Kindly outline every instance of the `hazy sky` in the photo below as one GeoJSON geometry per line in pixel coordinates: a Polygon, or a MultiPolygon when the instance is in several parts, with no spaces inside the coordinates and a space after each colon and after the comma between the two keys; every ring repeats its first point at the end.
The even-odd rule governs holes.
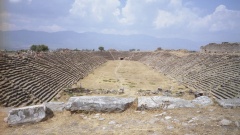
{"type": "Polygon", "coordinates": [[[113,34],[122,34],[126,35],[135,34],[145,34],[157,37],[170,37],[190,39],[197,41],[205,40],[208,41],[239,41],[240,37],[240,0],[5,0],[5,2],[0,3],[2,7],[0,11],[0,30],[28,30],[54,32],[59,31],[93,32],[113,34]]]}

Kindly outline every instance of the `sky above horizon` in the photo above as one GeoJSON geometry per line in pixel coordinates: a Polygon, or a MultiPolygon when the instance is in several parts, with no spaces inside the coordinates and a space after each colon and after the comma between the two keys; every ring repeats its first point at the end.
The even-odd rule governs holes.
{"type": "Polygon", "coordinates": [[[130,0],[7,0],[4,2],[1,1],[0,16],[0,30],[6,31],[11,30],[27,30],[53,32],[62,31],[89,32],[95,32],[109,34],[119,34],[123,35],[140,34],[150,35],[155,37],[172,38],[178,38],[189,39],[195,41],[219,41],[240,42],[240,0],[215,0],[211,1],[207,0],[130,0]]]}

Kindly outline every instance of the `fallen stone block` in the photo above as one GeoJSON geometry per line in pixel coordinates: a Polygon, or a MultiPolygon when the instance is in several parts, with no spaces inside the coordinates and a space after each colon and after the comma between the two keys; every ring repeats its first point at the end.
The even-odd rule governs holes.
{"type": "Polygon", "coordinates": [[[220,105],[225,108],[227,108],[240,107],[240,98],[233,98],[231,99],[220,99],[222,100],[216,99],[216,100],[219,104],[220,105]]]}
{"type": "Polygon", "coordinates": [[[183,108],[192,108],[196,106],[190,101],[179,98],[170,97],[162,96],[152,96],[150,97],[139,97],[138,100],[138,110],[153,109],[166,109],[183,108]]]}
{"type": "Polygon", "coordinates": [[[125,110],[134,102],[135,98],[126,98],[116,97],[98,96],[82,96],[80,97],[71,97],[67,103],[66,104],[65,109],[71,111],[87,111],[96,112],[122,112],[125,110]]]}
{"type": "Polygon", "coordinates": [[[200,106],[204,107],[205,106],[212,105],[213,103],[213,101],[211,100],[212,99],[206,96],[201,96],[199,97],[198,97],[193,100],[192,99],[192,103],[193,103],[200,106]]]}
{"type": "Polygon", "coordinates": [[[7,122],[10,126],[14,125],[18,125],[28,123],[35,123],[48,119],[48,118],[53,116],[53,115],[52,111],[48,109],[45,105],[36,105],[34,106],[30,106],[19,108],[17,108],[10,110],[7,118],[7,122]]]}
{"type": "Polygon", "coordinates": [[[57,111],[55,112],[60,112],[64,111],[65,103],[63,102],[48,102],[44,103],[45,106],[54,112],[57,111]]]}

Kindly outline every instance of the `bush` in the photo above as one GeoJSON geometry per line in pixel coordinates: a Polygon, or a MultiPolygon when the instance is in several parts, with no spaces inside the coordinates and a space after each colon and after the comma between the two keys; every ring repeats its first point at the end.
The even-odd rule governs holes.
{"type": "Polygon", "coordinates": [[[48,51],[49,50],[48,46],[41,44],[43,45],[32,45],[30,48],[30,50],[38,52],[43,51],[48,51]]]}

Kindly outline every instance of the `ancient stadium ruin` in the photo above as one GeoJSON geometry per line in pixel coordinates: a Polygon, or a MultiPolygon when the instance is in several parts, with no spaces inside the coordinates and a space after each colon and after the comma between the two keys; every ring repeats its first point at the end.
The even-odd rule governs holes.
{"type": "Polygon", "coordinates": [[[240,56],[238,52],[230,53],[217,52],[214,46],[216,53],[207,51],[195,52],[190,52],[183,50],[160,50],[153,52],[142,52],[138,51],[134,52],[124,51],[72,51],[68,50],[43,53],[19,53],[21,54],[1,52],[0,61],[0,118],[5,120],[0,122],[0,130],[2,134],[116,134],[230,134],[239,134],[240,124],[239,108],[240,104],[240,75],[240,56]],[[38,123],[36,124],[26,124],[28,123],[38,123]]]}
{"type": "Polygon", "coordinates": [[[201,92],[205,95],[211,96],[221,103],[226,100],[236,99],[240,99],[240,74],[240,58],[238,54],[221,54],[193,53],[186,53],[182,56],[178,56],[170,51],[146,52],[121,52],[115,51],[93,52],[71,51],[65,52],[57,52],[41,53],[39,56],[27,55],[22,56],[2,54],[0,68],[1,74],[0,86],[1,90],[0,101],[1,105],[8,107],[9,106],[24,106],[33,104],[37,104],[50,101],[63,89],[71,86],[86,76],[101,65],[109,60],[117,60],[122,59],[130,61],[138,61],[154,69],[170,78],[173,78],[193,91],[201,92]]]}

